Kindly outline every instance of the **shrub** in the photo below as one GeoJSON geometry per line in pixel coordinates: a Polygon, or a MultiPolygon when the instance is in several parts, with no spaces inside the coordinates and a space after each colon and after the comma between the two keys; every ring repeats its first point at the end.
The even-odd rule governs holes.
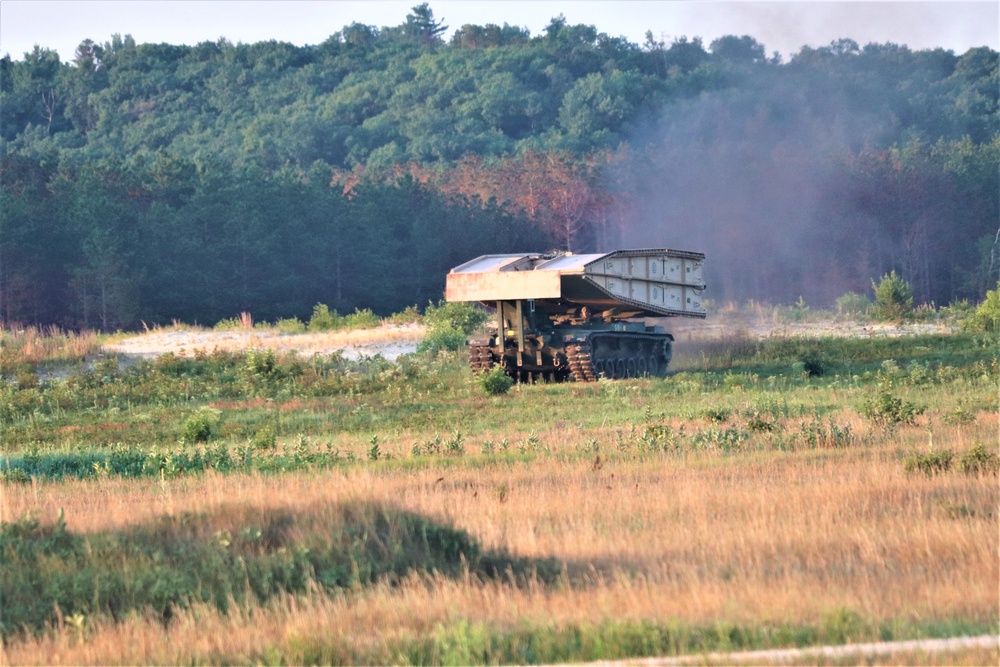
{"type": "Polygon", "coordinates": [[[963,323],[963,328],[971,331],[982,332],[1000,332],[1000,282],[998,282],[997,289],[988,291],[985,299],[967,319],[963,323]]]}
{"type": "Polygon", "coordinates": [[[926,454],[922,454],[914,452],[907,457],[904,462],[905,471],[909,473],[920,472],[930,477],[950,470],[952,466],[954,455],[950,450],[942,450],[937,452],[933,451],[926,454]]]}
{"type": "Polygon", "coordinates": [[[342,318],[335,310],[331,312],[326,304],[315,304],[308,325],[309,332],[319,332],[333,330],[339,328],[342,318]]]}
{"type": "Polygon", "coordinates": [[[409,306],[401,312],[391,314],[388,319],[389,323],[396,325],[401,325],[419,323],[423,320],[416,305],[409,306]]]}
{"type": "Polygon", "coordinates": [[[380,327],[382,323],[381,318],[376,315],[371,309],[366,309],[360,310],[356,308],[354,313],[344,316],[342,323],[343,327],[349,329],[368,329],[380,327]]]}
{"type": "Polygon", "coordinates": [[[424,319],[431,329],[453,329],[469,335],[475,332],[489,317],[488,313],[476,305],[471,303],[455,302],[449,303],[440,300],[437,306],[429,303],[425,311],[424,319]]]}
{"type": "Polygon", "coordinates": [[[939,315],[943,321],[959,324],[963,324],[973,315],[975,308],[967,299],[953,300],[950,304],[939,309],[939,315]]]}
{"type": "Polygon", "coordinates": [[[290,333],[294,334],[299,333],[304,333],[306,330],[306,324],[297,318],[291,318],[289,319],[281,319],[275,323],[275,328],[279,331],[286,333],[290,333]]]}
{"type": "Polygon", "coordinates": [[[898,321],[908,318],[913,312],[913,295],[912,286],[893,271],[889,274],[885,274],[877,285],[873,279],[872,283],[875,293],[875,302],[872,310],[876,318],[880,320],[898,321]]]}
{"type": "Polygon", "coordinates": [[[796,303],[788,307],[780,307],[776,309],[777,319],[783,322],[800,322],[808,319],[811,314],[811,310],[801,295],[796,303]]]}
{"type": "Polygon", "coordinates": [[[430,330],[417,346],[417,352],[420,353],[430,352],[435,353],[440,350],[455,351],[465,344],[466,340],[466,334],[462,331],[449,327],[439,328],[435,327],[430,330]]]}
{"type": "Polygon", "coordinates": [[[996,452],[987,450],[984,444],[979,443],[962,455],[959,461],[959,466],[962,471],[967,474],[997,473],[1000,468],[1000,461],[996,452]]]}
{"type": "Polygon", "coordinates": [[[818,352],[814,350],[808,350],[801,355],[800,361],[802,365],[801,370],[802,374],[807,377],[815,377],[822,376],[825,370],[823,362],[818,352]]]}
{"type": "Polygon", "coordinates": [[[235,318],[222,319],[214,325],[213,330],[218,331],[230,331],[242,329],[243,325],[239,319],[235,318]]]}
{"type": "Polygon", "coordinates": [[[277,361],[273,349],[252,349],[247,351],[246,360],[242,372],[244,379],[251,384],[272,379],[277,374],[277,361]]]}
{"type": "Polygon", "coordinates": [[[880,426],[892,427],[901,424],[913,424],[916,417],[924,412],[925,408],[899,398],[893,395],[887,386],[881,385],[874,396],[866,399],[861,409],[861,414],[880,426]]]}
{"type": "Polygon", "coordinates": [[[846,317],[863,317],[868,315],[872,305],[871,301],[863,294],[853,292],[849,292],[836,299],[836,303],[838,315],[846,317]]]}
{"type": "Polygon", "coordinates": [[[479,382],[481,387],[487,394],[494,395],[502,395],[508,392],[514,383],[514,379],[508,375],[503,367],[497,365],[492,367],[489,371],[484,372],[479,375],[479,382]]]}
{"type": "Polygon", "coordinates": [[[202,408],[186,420],[182,429],[181,439],[185,444],[204,443],[211,439],[218,416],[218,411],[210,408],[202,408]]]}
{"type": "Polygon", "coordinates": [[[0,483],[5,482],[19,484],[30,484],[32,477],[26,472],[18,467],[6,470],[0,470],[0,483]]]}
{"type": "Polygon", "coordinates": [[[702,411],[702,416],[707,420],[712,422],[721,423],[727,421],[731,415],[731,411],[724,408],[707,408],[702,411]]]}
{"type": "Polygon", "coordinates": [[[942,416],[942,421],[947,424],[952,425],[963,425],[972,423],[976,421],[976,417],[974,413],[967,411],[963,406],[959,405],[955,410],[942,416]]]}
{"type": "Polygon", "coordinates": [[[276,430],[273,425],[269,424],[255,430],[250,442],[250,446],[254,449],[262,451],[270,451],[275,449],[277,443],[276,430]]]}
{"type": "Polygon", "coordinates": [[[747,429],[752,432],[760,433],[767,432],[773,432],[775,429],[775,423],[767,418],[759,412],[754,412],[747,421],[747,429]]]}

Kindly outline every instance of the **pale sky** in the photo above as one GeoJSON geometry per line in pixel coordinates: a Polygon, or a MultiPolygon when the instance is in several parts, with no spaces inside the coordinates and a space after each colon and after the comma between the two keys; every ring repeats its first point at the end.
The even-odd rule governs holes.
{"type": "MultiPolygon", "coordinates": [[[[682,36],[703,38],[706,48],[717,36],[748,34],[764,44],[769,54],[777,50],[787,58],[805,45],[820,47],[840,38],[852,38],[860,44],[892,42],[918,49],[942,47],[960,54],[973,47],[986,46],[1000,50],[1000,3],[996,0],[964,2],[871,2],[847,0],[828,2],[797,0],[778,2],[691,0],[518,0],[439,0],[429,2],[436,17],[448,26],[447,39],[463,24],[507,23],[528,28],[533,36],[540,34],[551,19],[563,13],[569,23],[594,25],[598,30],[642,44],[647,29],[668,42],[682,36]]],[[[103,44],[114,34],[130,34],[140,43],[194,44],[224,37],[234,43],[250,43],[273,39],[298,45],[317,44],[354,21],[379,27],[401,25],[412,7],[423,1],[289,0],[0,0],[0,55],[8,53],[17,61],[36,44],[57,50],[64,62],[72,59],[76,46],[86,37],[103,44]]]]}

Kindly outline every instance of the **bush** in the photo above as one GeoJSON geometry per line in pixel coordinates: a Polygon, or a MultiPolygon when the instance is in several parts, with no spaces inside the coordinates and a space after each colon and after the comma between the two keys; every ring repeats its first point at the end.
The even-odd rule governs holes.
{"type": "Polygon", "coordinates": [[[479,375],[479,382],[481,387],[487,394],[494,395],[502,395],[507,393],[514,384],[514,379],[507,374],[503,367],[497,365],[492,367],[489,371],[484,372],[479,375]]]}
{"type": "Polygon", "coordinates": [[[389,323],[396,325],[402,325],[418,323],[422,322],[423,318],[420,314],[416,305],[409,306],[401,312],[391,314],[388,319],[389,323]]]}
{"type": "Polygon", "coordinates": [[[274,378],[277,373],[277,360],[273,350],[268,348],[262,349],[252,349],[247,352],[245,363],[241,373],[246,381],[253,386],[261,382],[265,382],[274,378]]]}
{"type": "Polygon", "coordinates": [[[899,321],[906,319],[913,313],[913,295],[912,286],[893,271],[889,274],[884,274],[877,286],[873,279],[872,283],[875,293],[875,302],[872,310],[875,317],[880,320],[899,321]]]}
{"type": "Polygon", "coordinates": [[[849,292],[836,299],[836,303],[838,315],[846,317],[863,317],[867,316],[872,305],[871,302],[865,295],[853,292],[849,292]]]}
{"type": "Polygon", "coordinates": [[[342,320],[342,324],[343,328],[352,329],[369,329],[381,326],[382,320],[370,309],[360,310],[356,308],[354,313],[345,316],[342,320]]]}
{"type": "Polygon", "coordinates": [[[906,458],[904,462],[905,471],[909,473],[920,472],[930,477],[950,470],[952,466],[954,455],[950,450],[942,450],[936,452],[932,451],[926,454],[913,453],[906,458]]]}
{"type": "Polygon", "coordinates": [[[213,331],[231,331],[243,329],[243,324],[239,319],[233,318],[229,318],[218,321],[213,327],[213,331]]]}
{"type": "Polygon", "coordinates": [[[818,377],[823,375],[825,370],[823,362],[818,352],[814,350],[807,350],[802,355],[799,361],[801,364],[801,374],[806,377],[818,377]]]}
{"type": "Polygon", "coordinates": [[[219,414],[217,410],[206,408],[202,408],[186,420],[182,428],[181,441],[186,444],[204,443],[211,439],[213,435],[215,425],[219,414]]]}
{"type": "Polygon", "coordinates": [[[973,314],[975,309],[971,303],[966,299],[953,300],[950,304],[939,309],[939,317],[944,321],[959,324],[964,324],[973,314]]]}
{"type": "Polygon", "coordinates": [[[417,347],[417,353],[423,353],[430,352],[435,353],[441,350],[455,351],[466,343],[466,334],[462,331],[449,327],[443,328],[432,328],[420,342],[417,347]]]}
{"type": "Polygon", "coordinates": [[[308,324],[308,330],[311,332],[320,332],[333,330],[339,328],[342,319],[336,311],[330,311],[327,305],[319,303],[315,305],[308,324]]]}
{"type": "Polygon", "coordinates": [[[977,332],[1000,332],[1000,282],[998,282],[997,289],[988,291],[985,299],[963,323],[963,328],[977,332]]]}
{"type": "Polygon", "coordinates": [[[466,335],[472,334],[487,321],[490,315],[476,304],[459,302],[448,303],[440,300],[438,305],[428,304],[424,316],[424,320],[431,329],[451,329],[459,331],[466,335]]]}
{"type": "Polygon", "coordinates": [[[959,463],[960,469],[967,474],[976,474],[991,473],[996,474],[1000,468],[1000,462],[996,452],[987,450],[985,446],[981,443],[974,446],[961,456],[959,463]]]}
{"type": "Polygon", "coordinates": [[[293,318],[289,319],[281,319],[275,323],[275,328],[279,331],[292,334],[303,333],[306,331],[306,324],[297,318],[293,318]]]}
{"type": "Polygon", "coordinates": [[[731,415],[731,411],[724,408],[715,408],[711,407],[703,410],[701,414],[702,417],[711,422],[720,423],[727,421],[731,415]]]}
{"type": "Polygon", "coordinates": [[[880,386],[875,395],[864,402],[861,409],[861,414],[878,425],[890,427],[902,424],[913,424],[916,416],[922,414],[925,408],[903,400],[893,395],[887,386],[880,386]]]}
{"type": "Polygon", "coordinates": [[[269,424],[261,427],[255,430],[251,439],[250,445],[253,449],[263,451],[270,451],[275,449],[277,443],[276,430],[273,425],[269,424]]]}

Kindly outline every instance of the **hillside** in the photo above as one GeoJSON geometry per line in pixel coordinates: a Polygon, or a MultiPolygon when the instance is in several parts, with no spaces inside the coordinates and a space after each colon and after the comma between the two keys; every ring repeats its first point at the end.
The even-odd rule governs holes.
{"type": "Polygon", "coordinates": [[[639,45],[557,17],[539,36],[509,25],[461,26],[450,37],[425,3],[395,27],[348,25],[321,44],[299,47],[283,43],[138,44],[127,35],[103,44],[83,39],[71,64],[44,48],[0,63],[0,321],[112,329],[181,320],[210,323],[246,309],[260,319],[307,314],[318,301],[343,311],[369,307],[382,314],[439,298],[447,269],[479,253],[559,248],[577,251],[641,245],[681,247],[707,252],[712,299],[829,302],[846,291],[866,291],[871,280],[894,268],[913,284],[919,302],[977,298],[996,283],[1000,146],[998,54],[990,49],[913,51],[897,44],[859,45],[847,38],[779,61],[751,36],[726,36],[707,45],[695,37],[639,45]]]}

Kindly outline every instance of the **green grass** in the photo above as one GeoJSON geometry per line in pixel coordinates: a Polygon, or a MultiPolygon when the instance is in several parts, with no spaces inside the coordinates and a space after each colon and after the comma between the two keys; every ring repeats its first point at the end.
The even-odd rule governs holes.
{"type": "Polygon", "coordinates": [[[553,420],[575,430],[612,429],[616,435],[597,444],[603,449],[638,452],[779,450],[862,444],[838,418],[845,407],[888,429],[922,415],[949,423],[968,423],[976,411],[994,409],[1000,368],[995,347],[984,337],[956,334],[887,339],[776,339],[715,343],[700,351],[703,370],[693,370],[689,360],[668,378],[576,384],[516,385],[506,396],[485,396],[459,352],[350,362],[337,356],[307,360],[262,353],[219,352],[188,358],[168,356],[123,367],[114,357],[56,379],[22,385],[13,377],[0,383],[0,470],[16,482],[15,469],[39,478],[84,477],[105,474],[135,476],[205,471],[278,471],[339,465],[365,459],[371,437],[378,437],[381,460],[444,454],[444,444],[458,431],[465,439],[460,454],[546,454],[545,447],[530,442],[531,425],[549,425],[553,420]],[[816,366],[817,373],[803,372],[803,359],[816,366]],[[674,421],[670,437],[656,431],[674,421]]]}
{"type": "Polygon", "coordinates": [[[395,641],[370,653],[359,654],[334,637],[295,638],[290,649],[271,648],[266,655],[248,656],[249,661],[288,664],[390,664],[437,665],[574,663],[655,656],[662,657],[717,652],[729,652],[829,645],[837,644],[986,634],[998,631],[996,623],[985,619],[981,621],[922,622],[903,619],[879,620],[866,619],[849,609],[836,609],[814,624],[737,625],[733,624],[691,625],[679,621],[667,624],[640,620],[608,620],[599,624],[553,626],[525,621],[515,628],[503,629],[463,620],[438,625],[426,636],[405,641],[395,641]]]}

